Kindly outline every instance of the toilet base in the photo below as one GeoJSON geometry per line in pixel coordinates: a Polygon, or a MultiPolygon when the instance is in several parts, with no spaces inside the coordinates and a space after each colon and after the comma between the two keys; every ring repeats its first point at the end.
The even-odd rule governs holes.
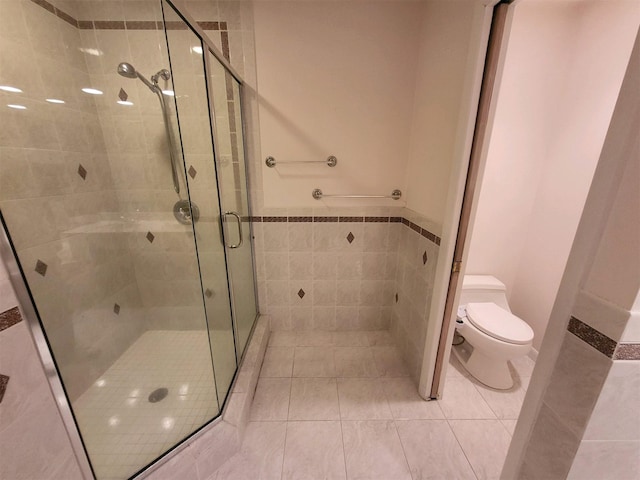
{"type": "Polygon", "coordinates": [[[490,388],[502,390],[507,390],[513,387],[514,382],[509,369],[507,360],[503,359],[495,359],[482,354],[478,349],[474,349],[467,341],[461,345],[452,347],[454,354],[467,371],[477,380],[490,388]]]}

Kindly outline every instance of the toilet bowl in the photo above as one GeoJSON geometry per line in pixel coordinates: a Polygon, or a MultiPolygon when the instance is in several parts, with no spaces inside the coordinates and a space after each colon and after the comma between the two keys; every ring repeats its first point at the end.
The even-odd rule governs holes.
{"type": "Polygon", "coordinates": [[[495,389],[510,389],[514,382],[509,370],[508,361],[529,354],[534,336],[533,330],[527,323],[511,313],[507,302],[505,285],[493,276],[485,275],[469,275],[464,277],[459,309],[456,321],[456,332],[464,338],[463,342],[453,347],[454,354],[470,374],[483,384],[495,389]]]}

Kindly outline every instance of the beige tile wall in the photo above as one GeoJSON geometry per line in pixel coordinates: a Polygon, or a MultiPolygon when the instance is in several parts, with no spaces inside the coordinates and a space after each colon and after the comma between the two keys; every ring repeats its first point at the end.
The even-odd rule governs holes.
{"type": "MultiPolygon", "coordinates": [[[[396,277],[396,290],[398,294],[398,299],[394,306],[391,329],[396,343],[403,353],[413,379],[418,382],[426,338],[427,327],[430,321],[429,317],[439,246],[407,226],[401,225],[398,247],[398,259],[396,277]]],[[[415,224],[436,234],[440,234],[439,227],[432,222],[410,210],[404,209],[404,216],[415,224]]]]}
{"type": "Polygon", "coordinates": [[[0,18],[0,39],[3,49],[0,84],[19,87],[23,93],[0,93],[3,132],[0,136],[0,204],[39,311],[63,374],[71,398],[75,398],[111,364],[142,331],[139,315],[140,299],[134,279],[131,256],[126,237],[108,223],[119,207],[95,98],[82,92],[81,88],[91,86],[89,71],[80,50],[82,43],[79,30],[32,2],[19,2],[2,2],[0,18]],[[34,271],[38,260],[48,265],[44,276],[34,271]],[[46,98],[63,99],[65,104],[47,103],[46,98]],[[7,108],[7,103],[27,106],[22,110],[7,108]],[[84,180],[79,173],[80,164],[87,174],[84,180]],[[121,307],[118,315],[114,311],[115,302],[121,307]]]}
{"type": "MultiPolygon", "coordinates": [[[[395,285],[394,277],[397,260],[398,229],[392,228],[390,223],[341,222],[264,222],[254,223],[258,286],[261,312],[271,314],[273,330],[376,330],[389,329],[395,285]],[[347,236],[353,233],[353,241],[349,243],[347,236]]],[[[372,209],[291,210],[288,215],[317,216],[387,216],[398,209],[372,209]]],[[[286,216],[287,212],[269,211],[286,216]]]]}
{"type": "MultiPolygon", "coordinates": [[[[254,224],[258,282],[261,312],[271,315],[273,330],[369,330],[390,329],[404,354],[413,376],[417,378],[418,370],[422,357],[439,246],[402,223],[336,222],[275,222],[264,221],[254,224]],[[354,235],[353,243],[347,242],[349,233],[354,235]]],[[[392,208],[365,207],[358,209],[268,210],[270,216],[383,216],[404,217],[436,234],[440,233],[438,226],[405,208],[392,208]]]]}

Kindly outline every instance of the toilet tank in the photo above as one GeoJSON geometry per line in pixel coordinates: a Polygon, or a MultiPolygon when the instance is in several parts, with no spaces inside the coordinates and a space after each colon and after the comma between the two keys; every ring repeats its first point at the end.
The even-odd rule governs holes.
{"type": "Polygon", "coordinates": [[[494,277],[489,275],[465,275],[463,281],[462,289],[460,297],[460,305],[466,305],[467,303],[482,302],[492,302],[508,311],[510,311],[506,296],[506,287],[501,281],[494,277]]]}

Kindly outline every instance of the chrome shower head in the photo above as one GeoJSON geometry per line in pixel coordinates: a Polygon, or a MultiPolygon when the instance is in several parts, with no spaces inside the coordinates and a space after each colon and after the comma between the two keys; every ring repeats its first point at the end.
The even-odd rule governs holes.
{"type": "Polygon", "coordinates": [[[130,63],[123,62],[118,65],[117,71],[121,76],[132,79],[137,78],[141,80],[152,92],[157,93],[159,89],[156,84],[151,82],[145,77],[137,71],[130,63]]]}
{"type": "Polygon", "coordinates": [[[118,66],[117,72],[122,76],[128,78],[135,78],[138,76],[137,72],[134,67],[130,64],[125,62],[121,62],[118,66]]]}

